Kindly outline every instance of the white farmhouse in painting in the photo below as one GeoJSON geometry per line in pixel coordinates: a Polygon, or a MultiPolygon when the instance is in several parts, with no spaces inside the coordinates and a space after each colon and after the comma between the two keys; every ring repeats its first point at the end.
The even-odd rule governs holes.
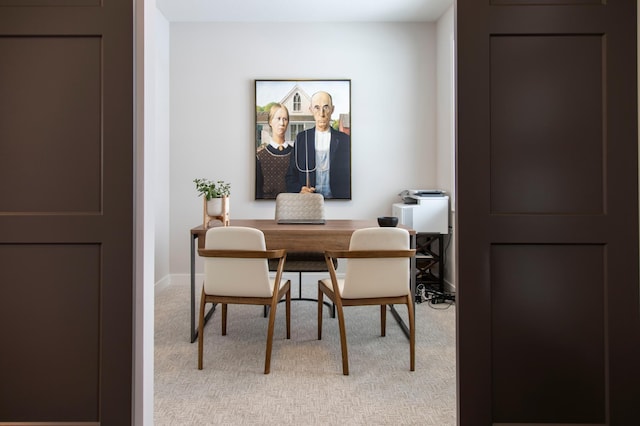
{"type": "MultiPolygon", "coordinates": [[[[285,135],[285,139],[289,141],[294,141],[297,134],[302,131],[314,127],[315,123],[312,114],[310,113],[311,95],[307,93],[296,83],[291,90],[281,99],[275,99],[271,102],[276,102],[286,106],[289,112],[289,126],[285,135]]],[[[269,141],[270,128],[268,124],[268,111],[256,112],[256,149],[263,145],[263,141],[269,141]]],[[[349,114],[340,114],[340,117],[332,117],[334,121],[339,120],[339,129],[344,132],[350,134],[349,123],[349,114]]]]}

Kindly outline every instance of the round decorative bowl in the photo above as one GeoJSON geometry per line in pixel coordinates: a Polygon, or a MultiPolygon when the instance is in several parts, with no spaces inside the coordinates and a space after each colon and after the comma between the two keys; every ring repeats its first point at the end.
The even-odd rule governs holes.
{"type": "Polygon", "coordinates": [[[392,216],[384,216],[382,217],[378,217],[377,220],[380,227],[396,227],[398,223],[398,217],[392,216]]]}

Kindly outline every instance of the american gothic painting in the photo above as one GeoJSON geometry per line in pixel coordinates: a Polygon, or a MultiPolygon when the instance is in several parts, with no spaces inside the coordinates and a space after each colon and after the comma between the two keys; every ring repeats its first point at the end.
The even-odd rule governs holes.
{"type": "Polygon", "coordinates": [[[273,199],[281,192],[308,192],[321,193],[325,199],[351,199],[351,131],[350,108],[351,80],[255,80],[256,117],[255,122],[256,177],[255,199],[273,199]]]}

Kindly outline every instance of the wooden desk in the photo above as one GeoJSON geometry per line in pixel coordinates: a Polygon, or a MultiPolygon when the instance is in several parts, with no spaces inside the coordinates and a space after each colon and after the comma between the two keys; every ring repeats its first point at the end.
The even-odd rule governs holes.
{"type": "MultiPolygon", "coordinates": [[[[258,229],[264,233],[267,249],[285,249],[289,251],[308,251],[345,250],[349,248],[350,239],[353,232],[358,229],[370,227],[379,227],[375,220],[328,220],[325,225],[277,224],[273,219],[237,220],[232,219],[229,225],[250,227],[258,229]]],[[[195,341],[197,337],[195,305],[195,266],[196,244],[197,239],[197,248],[204,248],[206,229],[201,225],[191,229],[190,233],[191,237],[190,245],[191,261],[190,269],[191,279],[191,342],[195,341]]],[[[409,331],[406,325],[393,306],[389,305],[391,312],[406,335],[409,336],[409,331]]],[[[415,257],[412,257],[410,262],[412,274],[410,283],[412,295],[415,295],[415,257]]],[[[410,234],[410,247],[415,248],[416,231],[406,228],[410,234]]],[[[209,319],[215,309],[215,305],[206,313],[205,322],[209,319]]]]}

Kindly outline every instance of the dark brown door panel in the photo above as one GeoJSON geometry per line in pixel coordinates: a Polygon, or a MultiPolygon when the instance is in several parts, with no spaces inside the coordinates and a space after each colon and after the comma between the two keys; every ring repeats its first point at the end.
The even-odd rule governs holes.
{"type": "Polygon", "coordinates": [[[640,383],[640,336],[638,276],[638,179],[636,1],[575,1],[457,0],[458,79],[457,206],[458,288],[458,419],[460,425],[563,424],[622,425],[640,424],[637,396],[640,383]]]}
{"type": "Polygon", "coordinates": [[[46,423],[122,425],[132,423],[133,257],[133,1],[55,0],[16,1],[0,0],[0,343],[0,424],[46,423]]]}

